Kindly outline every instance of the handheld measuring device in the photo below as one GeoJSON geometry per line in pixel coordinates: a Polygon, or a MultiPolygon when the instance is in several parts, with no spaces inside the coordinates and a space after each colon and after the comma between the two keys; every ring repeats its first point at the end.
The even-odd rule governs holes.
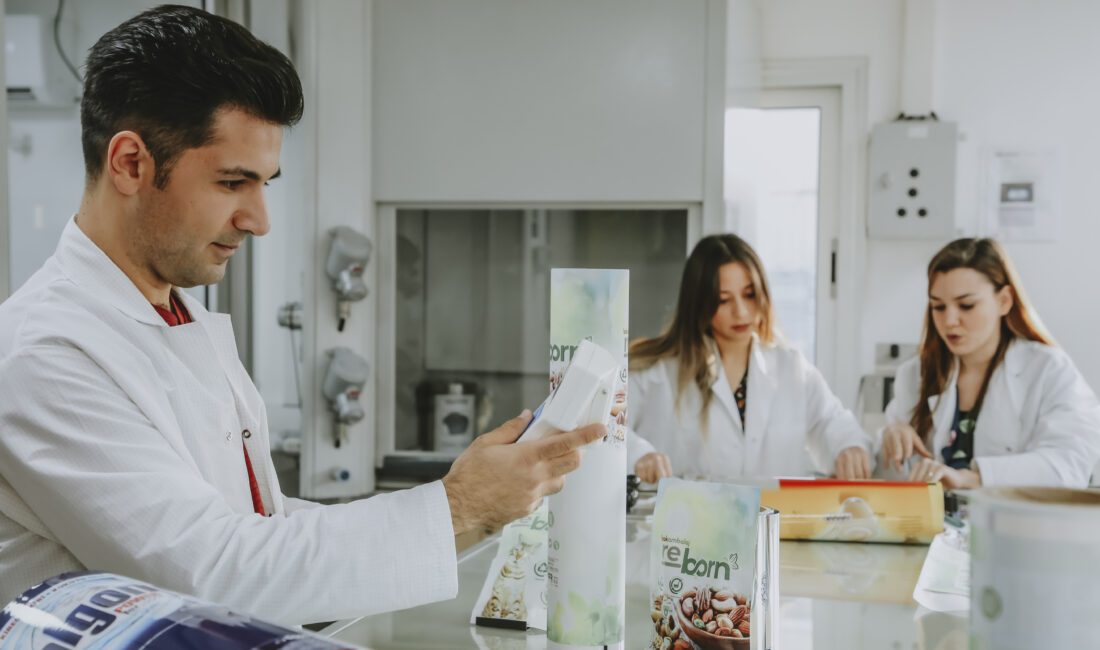
{"type": "Polygon", "coordinates": [[[583,340],[576,349],[559,385],[534,412],[533,417],[519,440],[536,440],[558,431],[570,431],[593,423],[606,423],[610,414],[614,397],[614,385],[619,369],[614,357],[604,348],[587,340],[583,340]]]}

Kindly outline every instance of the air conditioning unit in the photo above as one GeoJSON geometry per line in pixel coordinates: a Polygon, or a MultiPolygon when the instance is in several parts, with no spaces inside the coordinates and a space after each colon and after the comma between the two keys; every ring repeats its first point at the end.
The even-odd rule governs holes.
{"type": "Polygon", "coordinates": [[[54,43],[48,20],[44,16],[29,14],[9,14],[4,17],[4,54],[7,97],[10,107],[28,106],[55,107],[72,107],[79,102],[80,86],[62,61],[54,43]]]}

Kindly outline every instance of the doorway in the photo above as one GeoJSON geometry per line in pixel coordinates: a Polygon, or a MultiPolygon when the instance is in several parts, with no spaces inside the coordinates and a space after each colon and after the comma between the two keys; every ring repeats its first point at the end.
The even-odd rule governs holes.
{"type": "Polygon", "coordinates": [[[779,329],[787,343],[801,350],[831,384],[836,380],[838,265],[840,239],[838,230],[839,194],[840,89],[831,86],[763,90],[758,108],[727,108],[725,119],[725,168],[724,191],[728,223],[757,250],[767,271],[779,329]]]}

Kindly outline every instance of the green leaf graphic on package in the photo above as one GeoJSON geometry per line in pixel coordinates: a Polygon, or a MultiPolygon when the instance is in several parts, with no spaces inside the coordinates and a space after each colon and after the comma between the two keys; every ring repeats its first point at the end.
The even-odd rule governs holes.
{"type": "Polygon", "coordinates": [[[589,601],[571,591],[568,595],[568,610],[570,621],[568,629],[563,622],[561,609],[556,610],[548,624],[547,637],[559,643],[579,645],[611,645],[619,642],[622,623],[619,617],[620,609],[617,603],[596,599],[589,601]]]}
{"type": "Polygon", "coordinates": [[[602,646],[621,643],[624,628],[622,618],[623,610],[621,601],[613,595],[615,587],[622,584],[617,555],[612,554],[603,573],[606,577],[604,584],[605,595],[586,600],[581,594],[571,590],[567,593],[564,620],[562,608],[556,609],[547,625],[547,638],[555,642],[563,644],[602,646]]]}

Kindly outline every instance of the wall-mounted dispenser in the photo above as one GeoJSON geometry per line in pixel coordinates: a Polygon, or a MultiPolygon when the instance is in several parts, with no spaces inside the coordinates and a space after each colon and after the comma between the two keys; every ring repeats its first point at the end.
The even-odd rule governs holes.
{"type": "Polygon", "coordinates": [[[325,267],[327,275],[333,280],[333,288],[338,297],[338,330],[342,331],[350,313],[351,303],[365,298],[369,292],[362,278],[372,250],[372,244],[368,237],[348,226],[338,226],[330,231],[331,243],[325,267]]]}
{"type": "Polygon", "coordinates": [[[330,361],[322,385],[322,393],[330,403],[334,419],[334,444],[338,449],[347,439],[348,426],[363,419],[365,413],[359,401],[359,397],[369,375],[369,365],[362,357],[346,347],[338,347],[329,351],[330,361]]]}

